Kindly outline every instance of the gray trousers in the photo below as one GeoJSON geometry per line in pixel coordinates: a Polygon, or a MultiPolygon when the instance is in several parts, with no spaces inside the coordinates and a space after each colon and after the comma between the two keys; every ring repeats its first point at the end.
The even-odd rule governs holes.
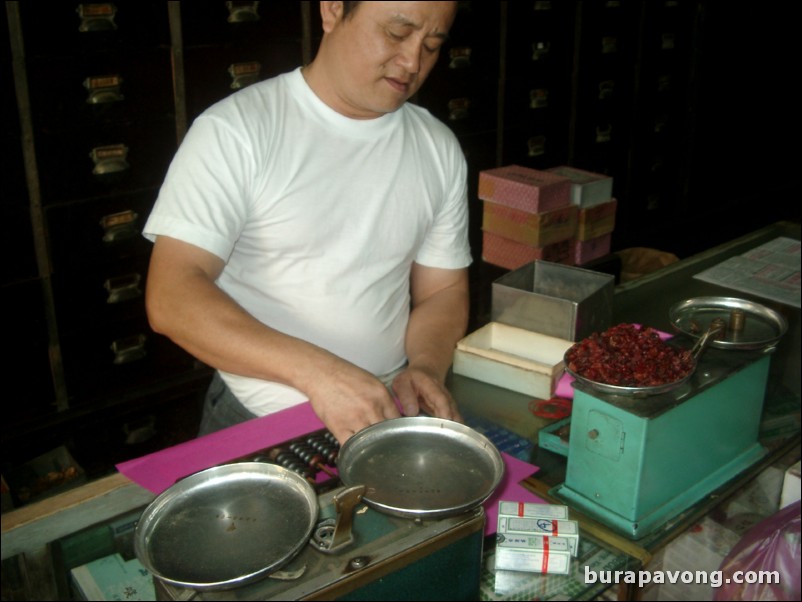
{"type": "Polygon", "coordinates": [[[233,394],[216,371],[205,396],[201,421],[198,436],[202,436],[246,421],[256,417],[256,415],[249,411],[233,394]]]}

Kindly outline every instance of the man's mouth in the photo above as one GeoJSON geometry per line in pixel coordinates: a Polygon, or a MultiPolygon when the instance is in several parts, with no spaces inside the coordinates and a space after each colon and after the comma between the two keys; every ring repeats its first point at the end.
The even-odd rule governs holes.
{"type": "Polygon", "coordinates": [[[385,80],[391,87],[397,91],[402,93],[406,93],[409,89],[410,83],[394,78],[386,77],[385,80]]]}

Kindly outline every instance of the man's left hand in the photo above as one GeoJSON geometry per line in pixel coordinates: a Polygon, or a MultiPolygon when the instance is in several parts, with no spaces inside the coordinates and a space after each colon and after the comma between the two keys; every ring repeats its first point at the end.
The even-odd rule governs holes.
{"type": "Polygon", "coordinates": [[[422,369],[413,367],[408,367],[393,380],[392,388],[401,406],[403,414],[407,416],[416,416],[422,411],[435,417],[463,422],[455,401],[444,385],[436,378],[422,369]]]}

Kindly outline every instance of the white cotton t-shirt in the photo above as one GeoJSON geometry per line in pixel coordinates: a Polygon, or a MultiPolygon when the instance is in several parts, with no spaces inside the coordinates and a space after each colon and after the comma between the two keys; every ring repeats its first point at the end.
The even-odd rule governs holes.
{"type": "MultiPolygon", "coordinates": [[[[213,106],[195,120],[172,163],[143,233],[151,240],[163,234],[203,248],[227,262],[217,284],[253,316],[270,327],[318,345],[376,375],[389,373],[405,363],[404,341],[409,312],[409,278],[412,262],[439,268],[463,268],[470,264],[465,160],[454,134],[424,109],[409,103],[392,113],[370,120],[352,120],[332,110],[311,91],[299,69],[241,90],[213,106]]],[[[309,399],[304,393],[282,384],[221,372],[222,377],[239,400],[256,415],[268,414],[309,399]]]]}

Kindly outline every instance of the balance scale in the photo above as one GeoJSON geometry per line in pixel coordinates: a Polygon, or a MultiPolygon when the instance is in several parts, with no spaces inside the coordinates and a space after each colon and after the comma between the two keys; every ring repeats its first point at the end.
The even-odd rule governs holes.
{"type": "Polygon", "coordinates": [[[671,392],[644,397],[615,395],[600,392],[577,380],[575,387],[565,482],[551,490],[555,497],[631,539],[641,539],[736,476],[765,455],[766,450],[757,442],[769,370],[770,350],[709,349],[700,357],[695,374],[684,384],[671,392]]]}

